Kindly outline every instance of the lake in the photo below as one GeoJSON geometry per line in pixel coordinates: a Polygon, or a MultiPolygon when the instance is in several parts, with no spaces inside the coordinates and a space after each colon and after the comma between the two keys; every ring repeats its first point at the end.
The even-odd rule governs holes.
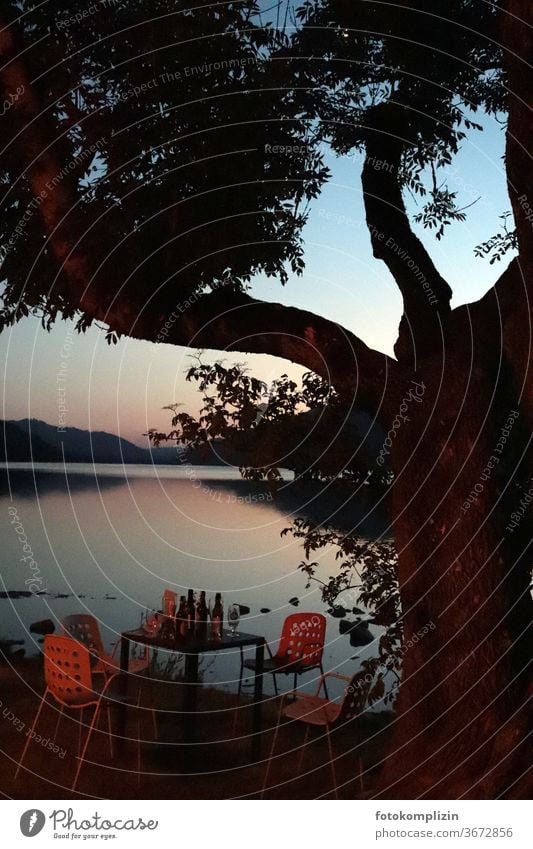
{"type": "MultiPolygon", "coordinates": [[[[2,469],[1,510],[3,528],[0,567],[1,591],[39,590],[44,594],[23,598],[0,598],[0,640],[23,640],[27,655],[40,651],[39,636],[28,633],[31,622],[52,618],[58,631],[60,618],[72,612],[89,612],[98,618],[106,646],[113,644],[122,630],[138,626],[146,608],[158,608],[166,586],[183,595],[190,588],[206,590],[208,598],[221,591],[225,607],[233,602],[250,607],[250,614],[243,617],[239,629],[276,641],[284,618],[294,611],[326,612],[317,582],[306,589],[306,577],[297,569],[304,556],[301,546],[290,534],[280,536],[295,513],[313,515],[325,510],[320,486],[296,488],[287,475],[279,493],[273,497],[266,484],[243,481],[236,469],[224,467],[178,467],[29,464],[16,463],[2,469]],[[298,597],[298,608],[288,601],[298,597]]],[[[362,659],[377,652],[377,642],[354,650],[348,636],[339,634],[339,620],[329,616],[324,668],[352,675],[362,659]]],[[[234,692],[239,669],[238,651],[205,657],[202,666],[204,681],[234,692]]],[[[377,519],[356,505],[328,500],[325,519],[347,514],[366,534],[375,534],[377,519]]],[[[334,550],[315,553],[321,579],[336,574],[334,550]]],[[[378,637],[382,630],[371,625],[371,634],[378,637]]]]}

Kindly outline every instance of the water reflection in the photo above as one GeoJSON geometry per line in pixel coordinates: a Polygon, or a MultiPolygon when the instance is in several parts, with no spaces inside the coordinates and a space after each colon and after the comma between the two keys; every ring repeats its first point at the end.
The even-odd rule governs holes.
{"type": "MultiPolygon", "coordinates": [[[[184,595],[189,587],[206,590],[208,597],[222,591],[225,605],[234,602],[251,608],[239,627],[273,641],[279,636],[283,619],[296,608],[288,602],[296,598],[299,610],[325,612],[318,585],[305,589],[306,579],[297,568],[303,557],[302,546],[289,535],[280,537],[292,516],[322,511],[321,516],[343,518],[352,527],[357,521],[369,537],[383,532],[385,519],[331,491],[319,502],[319,485],[286,483],[274,494],[265,484],[243,481],[223,470],[198,467],[192,480],[181,468],[126,467],[102,468],[96,476],[93,466],[9,471],[12,501],[4,489],[1,494],[4,545],[1,556],[0,640],[24,640],[27,653],[38,651],[40,636],[29,632],[31,623],[50,618],[58,629],[60,618],[72,612],[90,612],[98,618],[107,648],[116,640],[122,630],[137,626],[144,609],[158,606],[166,586],[184,595]],[[14,504],[42,576],[42,595],[9,596],[24,589],[28,572],[7,510],[14,504]]],[[[350,645],[351,632],[340,635],[338,618],[329,615],[324,666],[351,674],[354,670],[353,649],[350,645]]],[[[205,677],[233,690],[240,663],[229,652],[206,664],[205,677]]],[[[334,551],[317,551],[320,578],[335,574],[334,551]]],[[[377,652],[372,642],[358,650],[359,660],[377,652]]],[[[374,639],[382,630],[371,625],[370,633],[374,639]]]]}

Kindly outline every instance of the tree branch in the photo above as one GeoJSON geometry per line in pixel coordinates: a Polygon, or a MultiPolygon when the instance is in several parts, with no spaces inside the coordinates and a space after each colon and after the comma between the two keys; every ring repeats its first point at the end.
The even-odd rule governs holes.
{"type": "Polygon", "coordinates": [[[375,130],[368,133],[362,179],[367,225],[370,233],[374,256],[385,261],[403,296],[404,309],[395,350],[399,360],[407,364],[414,364],[424,356],[442,349],[450,310],[451,288],[438,272],[424,246],[410,228],[399,179],[400,166],[403,143],[399,137],[388,132],[386,124],[398,122],[398,113],[388,117],[388,113],[381,121],[374,121],[375,130]]]}
{"type": "Polygon", "coordinates": [[[301,364],[330,382],[341,395],[360,407],[388,420],[392,410],[388,387],[396,362],[385,355],[370,348],[357,337],[334,322],[306,311],[276,303],[258,301],[245,293],[225,288],[209,294],[189,297],[188,301],[161,309],[150,303],[144,308],[135,309],[131,303],[123,304],[119,298],[106,309],[99,309],[97,317],[112,329],[129,337],[190,347],[273,355],[301,364]]]}

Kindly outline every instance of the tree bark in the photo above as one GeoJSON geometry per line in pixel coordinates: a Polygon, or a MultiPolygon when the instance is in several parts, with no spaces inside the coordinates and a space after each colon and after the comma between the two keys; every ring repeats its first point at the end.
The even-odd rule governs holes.
{"type": "Polygon", "coordinates": [[[477,342],[452,330],[445,357],[426,362],[416,378],[426,387],[419,403],[410,405],[408,422],[393,447],[393,466],[396,476],[393,488],[394,536],[399,558],[399,575],[405,627],[405,651],[393,744],[384,767],[379,794],[384,798],[493,798],[508,793],[529,767],[526,749],[527,704],[532,652],[532,606],[530,593],[531,543],[527,519],[511,533],[507,528],[517,499],[515,482],[522,480],[525,452],[529,438],[506,367],[502,369],[498,356],[490,355],[477,342]],[[463,366],[472,357],[471,370],[463,366]]]}

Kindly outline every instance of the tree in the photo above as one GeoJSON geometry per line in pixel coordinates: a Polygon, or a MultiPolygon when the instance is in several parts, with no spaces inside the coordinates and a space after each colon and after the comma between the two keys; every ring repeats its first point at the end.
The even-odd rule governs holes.
{"type": "Polygon", "coordinates": [[[484,798],[523,792],[531,657],[531,540],[526,517],[509,531],[509,520],[530,481],[533,404],[531,360],[532,176],[527,146],[532,133],[531,11],[515,0],[492,4],[465,0],[395,3],[307,0],[298,11],[294,36],[264,22],[253,2],[222,4],[154,2],[120,4],[110,17],[73,2],[69,18],[54,20],[46,4],[34,10],[24,1],[3,3],[0,37],[4,99],[2,181],[5,188],[0,237],[3,247],[4,325],[37,310],[47,327],[58,317],[77,317],[80,330],[95,320],[104,323],[111,341],[118,334],[171,344],[273,354],[301,364],[331,385],[346,406],[370,411],[388,433],[415,381],[421,402],[409,405],[409,421],[391,437],[393,523],[406,640],[430,624],[436,626],[405,652],[394,743],[383,770],[380,792],[387,797],[484,798]],[[257,301],[245,289],[257,270],[285,279],[288,267],[303,272],[301,233],[308,205],[328,176],[320,153],[325,139],[341,154],[357,147],[365,153],[362,187],[374,255],[387,264],[403,296],[404,309],[394,359],[373,350],[341,326],[303,310],[257,301]],[[451,310],[451,288],[410,226],[403,197],[409,188],[425,200],[420,220],[440,234],[449,220],[460,220],[466,212],[436,174],[454,156],[476,109],[508,111],[506,165],[518,252],[493,288],[478,302],[451,310]]]}

